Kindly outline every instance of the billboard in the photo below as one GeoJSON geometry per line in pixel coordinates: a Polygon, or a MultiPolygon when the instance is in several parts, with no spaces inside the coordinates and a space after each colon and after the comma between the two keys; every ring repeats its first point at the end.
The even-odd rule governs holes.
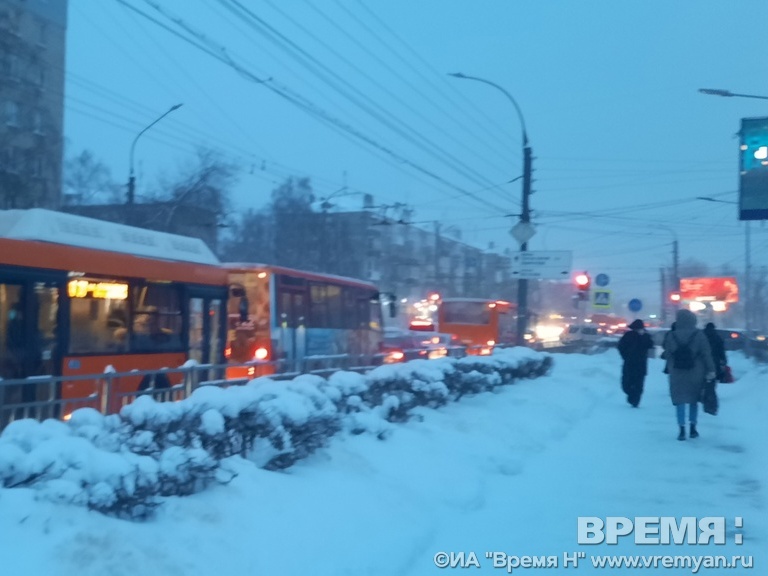
{"type": "Polygon", "coordinates": [[[680,278],[680,295],[682,300],[697,301],[717,301],[731,303],[738,302],[738,285],[735,277],[705,277],[701,278],[680,278]]]}
{"type": "Polygon", "coordinates": [[[741,119],[739,162],[740,166],[739,193],[739,220],[759,220],[768,219],[768,116],[760,118],[745,118],[741,119]]]}

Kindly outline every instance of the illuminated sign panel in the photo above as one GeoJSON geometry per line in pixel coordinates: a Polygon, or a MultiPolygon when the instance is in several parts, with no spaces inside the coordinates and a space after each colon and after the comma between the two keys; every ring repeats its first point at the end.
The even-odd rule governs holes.
{"type": "Polygon", "coordinates": [[[759,220],[768,219],[768,117],[760,118],[745,118],[741,120],[740,141],[739,220],[759,220]]]}
{"type": "Polygon", "coordinates": [[[95,282],[87,280],[73,280],[68,283],[68,294],[70,298],[87,298],[125,300],[128,298],[128,285],[123,283],[105,282],[95,282]]]}
{"type": "Polygon", "coordinates": [[[730,303],[738,302],[738,285],[736,279],[732,277],[706,277],[702,278],[680,278],[680,296],[682,300],[695,301],[716,301],[730,303]]]}

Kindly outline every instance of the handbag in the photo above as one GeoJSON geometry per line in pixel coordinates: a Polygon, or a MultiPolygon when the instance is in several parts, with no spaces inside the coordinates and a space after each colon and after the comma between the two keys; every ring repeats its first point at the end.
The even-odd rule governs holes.
{"type": "Polygon", "coordinates": [[[722,372],[719,381],[722,383],[734,383],[735,381],[731,368],[727,365],[722,366],[722,372]]]}
{"type": "Polygon", "coordinates": [[[709,380],[706,381],[701,393],[700,402],[702,403],[704,412],[711,415],[717,415],[719,407],[719,401],[716,392],[716,380],[709,380]]]}

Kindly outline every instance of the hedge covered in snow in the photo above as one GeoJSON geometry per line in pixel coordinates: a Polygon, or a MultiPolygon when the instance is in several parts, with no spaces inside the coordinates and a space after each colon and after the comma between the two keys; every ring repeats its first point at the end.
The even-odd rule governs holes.
{"type": "Polygon", "coordinates": [[[115,516],[137,519],[148,517],[165,496],[192,494],[214,483],[226,483],[234,476],[227,468],[228,457],[243,456],[268,469],[283,469],[323,446],[331,436],[343,430],[351,434],[372,433],[383,440],[391,431],[392,422],[405,422],[417,406],[438,407],[467,395],[487,391],[518,379],[539,377],[551,369],[552,356],[524,348],[499,349],[491,356],[475,356],[458,359],[420,360],[375,368],[366,374],[339,371],[326,378],[307,374],[285,382],[260,377],[245,385],[225,388],[203,387],[181,402],[158,403],[149,397],[141,397],[114,415],[105,416],[92,409],[76,410],[68,422],[23,420],[11,423],[0,436],[0,487],[34,487],[45,499],[78,504],[115,516]]]}

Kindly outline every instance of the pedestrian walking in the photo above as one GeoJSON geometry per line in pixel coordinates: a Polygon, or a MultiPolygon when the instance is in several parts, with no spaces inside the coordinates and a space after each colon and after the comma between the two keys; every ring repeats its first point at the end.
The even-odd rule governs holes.
{"type": "Polygon", "coordinates": [[[710,346],[711,353],[715,367],[716,378],[719,382],[723,380],[724,371],[727,364],[727,360],[724,341],[721,336],[717,333],[715,324],[710,322],[705,325],[704,331],[710,346]]]}
{"type": "Polygon", "coordinates": [[[629,326],[630,330],[621,337],[618,344],[618,350],[623,360],[622,373],[622,389],[627,397],[627,402],[634,407],[638,407],[644,388],[644,382],[647,372],[647,364],[649,353],[655,347],[652,338],[646,331],[642,320],[636,319],[629,326]]]}
{"type": "Polygon", "coordinates": [[[663,339],[662,346],[662,352],[660,356],[661,359],[665,360],[663,371],[664,374],[669,374],[669,364],[667,354],[664,349],[666,340],[669,336],[670,332],[674,331],[677,323],[673,322],[670,327],[670,331],[665,334],[663,339]]]}
{"type": "Polygon", "coordinates": [[[715,368],[708,340],[703,331],[696,328],[697,318],[693,313],[687,310],[679,310],[676,315],[675,330],[669,332],[664,342],[664,350],[666,354],[669,371],[670,400],[676,408],[679,431],[678,440],[686,440],[685,418],[687,405],[691,439],[699,436],[697,428],[698,404],[706,381],[715,379],[715,368]]]}

